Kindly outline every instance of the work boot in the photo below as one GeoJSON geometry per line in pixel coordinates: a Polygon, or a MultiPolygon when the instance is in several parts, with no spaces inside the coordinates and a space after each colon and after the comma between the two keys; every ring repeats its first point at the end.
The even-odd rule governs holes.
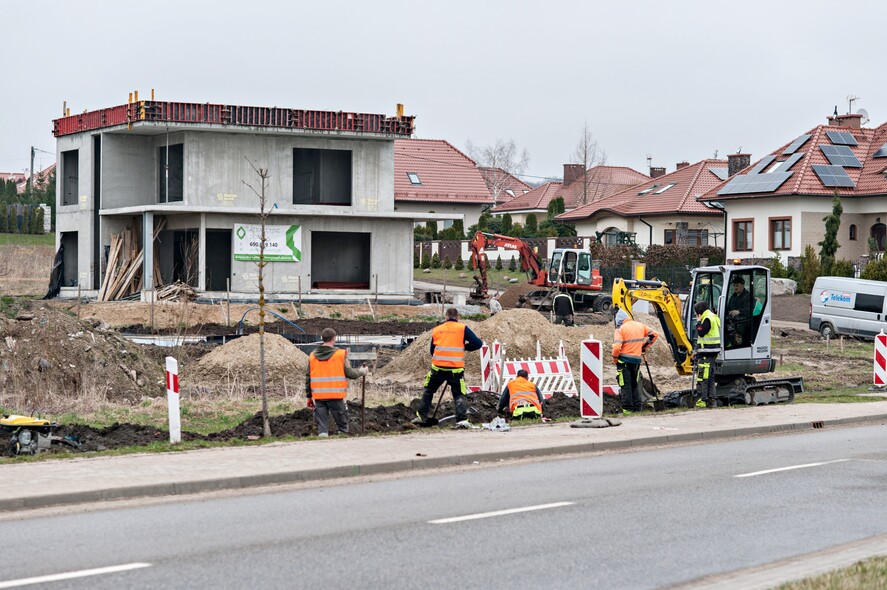
{"type": "Polygon", "coordinates": [[[462,420],[455,423],[453,427],[453,429],[468,429],[472,428],[470,422],[466,419],[467,420],[462,420]]]}
{"type": "Polygon", "coordinates": [[[321,432],[323,433],[319,433],[318,436],[320,438],[328,438],[329,436],[330,435],[326,432],[321,432]]]}
{"type": "Polygon", "coordinates": [[[418,426],[425,426],[427,422],[427,420],[417,415],[417,417],[412,420],[411,419],[411,424],[418,426]]]}
{"type": "Polygon", "coordinates": [[[701,398],[700,399],[696,401],[695,406],[701,408],[705,407],[708,405],[706,400],[701,398]]]}

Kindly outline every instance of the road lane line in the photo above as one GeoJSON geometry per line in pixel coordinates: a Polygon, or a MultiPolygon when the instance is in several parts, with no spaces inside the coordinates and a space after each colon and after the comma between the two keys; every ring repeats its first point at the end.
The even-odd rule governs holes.
{"type": "Polygon", "coordinates": [[[785,467],[734,475],[734,477],[739,478],[751,477],[761,475],[780,472],[793,470],[826,465],[850,461],[852,459],[839,459],[837,460],[797,465],[785,467]]]}
{"type": "Polygon", "coordinates": [[[143,563],[138,562],[127,564],[62,573],[0,582],[0,589],[11,588],[48,582],[52,582],[71,579],[101,575],[126,571],[142,568],[151,567],[151,563],[143,563]]]}
{"type": "Polygon", "coordinates": [[[490,512],[440,519],[428,521],[429,524],[443,524],[480,519],[525,512],[554,508],[566,506],[574,504],[573,502],[559,502],[554,503],[503,510],[490,512]]]}

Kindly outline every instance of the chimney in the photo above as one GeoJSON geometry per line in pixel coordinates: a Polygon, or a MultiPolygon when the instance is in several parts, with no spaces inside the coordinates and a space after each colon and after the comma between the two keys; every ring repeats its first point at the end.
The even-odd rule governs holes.
{"type": "Polygon", "coordinates": [[[687,161],[681,161],[683,162],[678,162],[676,165],[676,170],[679,170],[690,165],[689,164],[687,161]]]}
{"type": "Polygon", "coordinates": [[[750,164],[751,154],[736,153],[738,154],[728,154],[728,176],[732,176],[741,170],[749,166],[750,164]]]}
{"type": "Polygon", "coordinates": [[[665,167],[652,167],[651,165],[650,170],[649,176],[652,178],[657,178],[665,175],[666,171],[665,167]]]}
{"type": "Polygon", "coordinates": [[[585,167],[581,164],[563,164],[563,185],[566,187],[584,175],[585,167]]]}
{"type": "Polygon", "coordinates": [[[836,115],[828,117],[829,126],[833,126],[848,127],[854,129],[860,129],[862,116],[861,114],[846,114],[842,115],[836,115]]]}

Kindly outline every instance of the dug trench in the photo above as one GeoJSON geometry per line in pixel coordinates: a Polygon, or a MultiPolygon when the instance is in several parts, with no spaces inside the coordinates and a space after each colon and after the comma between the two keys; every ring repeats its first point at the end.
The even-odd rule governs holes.
{"type": "MultiPolygon", "coordinates": [[[[130,424],[116,424],[106,428],[95,428],[84,425],[61,425],[55,430],[55,435],[80,442],[79,452],[91,452],[141,446],[170,440],[168,431],[149,426],[130,424]]],[[[399,404],[388,406],[367,407],[364,412],[363,429],[366,434],[388,434],[416,430],[409,421],[416,416],[419,399],[414,399],[409,405],[399,404]]],[[[288,414],[269,417],[272,437],[308,437],[316,434],[312,411],[306,408],[288,414]]],[[[212,441],[257,440],[263,436],[263,420],[261,414],[257,414],[233,428],[208,435],[182,432],[182,441],[212,441]]],[[[491,392],[476,392],[469,395],[469,420],[477,426],[489,422],[497,416],[498,395],[491,392]]],[[[554,420],[575,417],[579,414],[579,398],[556,394],[545,402],[545,416],[554,420]]],[[[360,402],[348,401],[350,436],[361,434],[360,402]]],[[[453,402],[446,399],[440,405],[437,417],[443,419],[438,426],[428,430],[452,428],[453,402]]],[[[618,398],[605,395],[604,414],[616,414],[622,410],[618,398]]],[[[541,424],[540,420],[525,420],[521,424],[541,424]]],[[[331,434],[336,435],[335,423],[331,420],[331,434]]],[[[59,451],[68,452],[67,447],[57,447],[59,451]]]]}

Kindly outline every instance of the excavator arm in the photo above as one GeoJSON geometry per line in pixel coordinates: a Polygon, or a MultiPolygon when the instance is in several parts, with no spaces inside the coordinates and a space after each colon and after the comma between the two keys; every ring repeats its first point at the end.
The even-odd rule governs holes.
{"type": "Polygon", "coordinates": [[[488,260],[485,252],[485,248],[494,246],[517,251],[519,255],[521,270],[531,274],[530,283],[544,286],[546,276],[536,252],[525,242],[519,238],[508,236],[478,231],[469,243],[470,257],[471,264],[477,273],[474,277],[476,286],[472,296],[479,299],[485,299],[488,295],[488,285],[487,270],[488,260]]]}
{"type": "Polygon", "coordinates": [[[664,336],[670,347],[672,352],[676,370],[682,375],[690,375],[692,371],[692,343],[689,339],[681,315],[681,302],[678,296],[671,292],[667,284],[661,281],[651,280],[625,280],[617,277],[613,282],[612,295],[613,306],[624,310],[633,318],[632,302],[636,300],[641,300],[650,302],[656,310],[656,314],[659,319],[664,332],[664,336]]]}

